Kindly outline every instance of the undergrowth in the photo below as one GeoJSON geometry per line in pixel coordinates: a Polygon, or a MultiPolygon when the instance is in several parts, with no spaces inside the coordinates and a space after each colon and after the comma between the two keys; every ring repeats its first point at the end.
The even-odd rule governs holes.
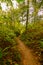
{"type": "Polygon", "coordinates": [[[21,55],[17,48],[17,43],[15,41],[16,35],[13,30],[8,27],[5,25],[1,24],[0,27],[0,65],[19,65],[21,60],[21,55]]]}
{"type": "Polygon", "coordinates": [[[43,56],[43,22],[36,22],[31,24],[30,25],[29,23],[27,32],[24,32],[21,36],[21,40],[24,41],[25,44],[30,48],[34,50],[34,54],[36,54],[37,55],[39,60],[40,60],[41,63],[43,63],[43,57],[40,56],[43,56]]]}

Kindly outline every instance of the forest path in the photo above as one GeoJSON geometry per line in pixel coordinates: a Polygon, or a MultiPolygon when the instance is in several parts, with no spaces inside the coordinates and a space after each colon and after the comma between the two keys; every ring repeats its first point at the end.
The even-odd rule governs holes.
{"type": "Polygon", "coordinates": [[[24,46],[26,45],[18,38],[16,38],[16,42],[18,43],[18,48],[20,52],[22,55],[22,61],[23,65],[40,65],[40,64],[35,58],[31,51],[32,50],[26,47],[28,46],[24,46]]]}

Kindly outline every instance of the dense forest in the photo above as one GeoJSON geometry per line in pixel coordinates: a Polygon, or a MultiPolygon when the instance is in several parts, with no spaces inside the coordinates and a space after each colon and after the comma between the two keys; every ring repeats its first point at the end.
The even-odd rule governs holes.
{"type": "Polygon", "coordinates": [[[0,65],[43,65],[43,0],[0,0],[0,65]]]}

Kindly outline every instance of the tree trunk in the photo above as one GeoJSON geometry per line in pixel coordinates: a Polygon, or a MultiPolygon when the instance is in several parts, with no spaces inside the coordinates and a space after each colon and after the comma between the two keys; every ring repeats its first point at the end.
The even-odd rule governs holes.
{"type": "Polygon", "coordinates": [[[26,22],[26,32],[28,28],[28,21],[29,9],[29,0],[27,0],[27,14],[26,19],[27,17],[26,22]]]}

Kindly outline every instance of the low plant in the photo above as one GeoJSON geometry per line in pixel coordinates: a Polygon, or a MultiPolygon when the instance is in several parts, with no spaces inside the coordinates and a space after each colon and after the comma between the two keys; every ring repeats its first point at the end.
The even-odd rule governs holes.
{"type": "Polygon", "coordinates": [[[18,64],[18,63],[20,60],[21,59],[20,52],[18,51],[16,46],[17,44],[15,41],[16,35],[13,30],[6,26],[2,24],[1,23],[0,30],[0,64],[3,65],[11,65],[12,62],[12,64],[13,65],[13,62],[17,61],[16,62],[15,64],[14,62],[14,65],[17,64],[18,64]]]}

